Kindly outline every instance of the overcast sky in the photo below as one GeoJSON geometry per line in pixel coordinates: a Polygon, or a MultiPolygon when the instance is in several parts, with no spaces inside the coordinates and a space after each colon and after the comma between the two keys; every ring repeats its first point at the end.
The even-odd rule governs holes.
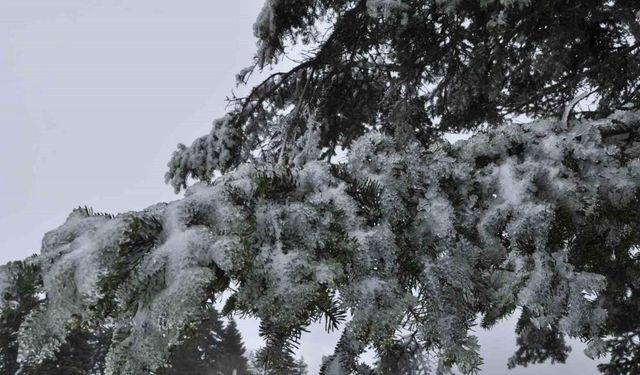
{"type": "MultiPolygon", "coordinates": [[[[255,46],[252,25],[263,0],[222,1],[218,0],[136,0],[0,0],[0,264],[38,252],[43,233],[62,223],[72,208],[83,204],[110,213],[138,210],[157,202],[179,199],[163,181],[167,161],[177,142],[187,143],[209,131],[211,121],[225,112],[225,98],[234,87],[234,75],[249,63],[255,46]]],[[[479,332],[485,363],[483,374],[595,374],[594,365],[581,352],[583,347],[577,344],[567,366],[540,366],[510,371],[506,371],[506,360],[514,350],[513,321],[500,325],[490,333],[479,332]]],[[[322,355],[331,353],[337,337],[314,330],[304,337],[301,352],[314,374],[322,355]]],[[[240,325],[248,348],[255,349],[259,344],[256,322],[243,321],[240,325]]]]}

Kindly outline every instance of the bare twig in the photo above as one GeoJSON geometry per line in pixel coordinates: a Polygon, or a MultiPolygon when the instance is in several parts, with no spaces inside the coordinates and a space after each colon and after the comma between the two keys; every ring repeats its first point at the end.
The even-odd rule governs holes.
{"type": "Polygon", "coordinates": [[[585,92],[576,97],[567,105],[565,109],[562,117],[561,121],[566,127],[568,119],[574,107],[581,101],[593,93],[598,90],[593,90],[589,92],[585,92]]]}

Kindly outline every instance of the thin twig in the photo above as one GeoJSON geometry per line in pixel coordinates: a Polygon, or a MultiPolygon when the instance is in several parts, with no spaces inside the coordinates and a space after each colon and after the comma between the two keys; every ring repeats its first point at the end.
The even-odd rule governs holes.
{"type": "Polygon", "coordinates": [[[574,107],[581,101],[593,93],[598,90],[593,90],[589,92],[585,92],[574,98],[565,109],[562,118],[561,122],[566,126],[567,125],[568,119],[574,107]]]}

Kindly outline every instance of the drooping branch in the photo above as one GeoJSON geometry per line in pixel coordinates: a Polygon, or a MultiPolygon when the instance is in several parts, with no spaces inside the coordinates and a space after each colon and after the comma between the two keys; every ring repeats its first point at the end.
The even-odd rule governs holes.
{"type": "MultiPolygon", "coordinates": [[[[431,146],[426,153],[419,143],[398,143],[392,136],[373,132],[355,140],[346,163],[335,167],[311,159],[297,167],[244,164],[210,184],[198,184],[188,189],[184,199],[113,217],[77,209],[63,225],[45,236],[42,254],[28,261],[37,268],[46,299],[21,320],[18,344],[20,356],[28,363],[52,356],[70,331],[66,323],[73,317],[89,324],[110,324],[114,331],[106,368],[109,373],[138,373],[162,366],[171,347],[179,343],[186,326],[201,319],[202,304],[236,285],[224,312],[250,315],[264,322],[262,334],[273,344],[263,353],[278,366],[277,343],[293,343],[311,322],[331,319],[330,329],[344,323],[345,311],[350,311],[349,334],[364,346],[372,346],[389,363],[399,344],[394,338],[398,330],[412,329],[415,350],[438,356],[441,364],[472,371],[482,363],[469,329],[479,314],[487,327],[520,307],[527,310],[527,325],[522,327],[523,347],[516,362],[538,361],[549,353],[527,346],[534,340],[560,339],[568,334],[594,340],[594,348],[626,348],[617,341],[603,342],[602,336],[622,337],[637,328],[637,310],[630,310],[638,296],[627,297],[630,275],[640,271],[632,249],[640,245],[640,195],[639,112],[625,111],[601,120],[562,122],[550,119],[516,127],[507,124],[452,145],[445,142],[431,146]]],[[[329,364],[358,368],[357,351],[348,346],[338,351],[329,364]]],[[[11,308],[13,295],[3,292],[2,306],[11,308]]],[[[12,280],[3,283],[4,291],[14,288],[12,280]]]]}

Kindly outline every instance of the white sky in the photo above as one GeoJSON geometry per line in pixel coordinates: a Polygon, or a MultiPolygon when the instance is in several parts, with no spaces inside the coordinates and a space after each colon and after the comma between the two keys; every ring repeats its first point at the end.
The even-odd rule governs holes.
{"type": "MultiPolygon", "coordinates": [[[[260,9],[263,0],[220,1],[216,0],[136,0],[0,0],[0,264],[38,252],[43,233],[62,223],[72,208],[85,204],[97,210],[114,213],[141,209],[157,202],[177,199],[171,188],[162,182],[167,162],[177,142],[187,143],[210,130],[211,120],[225,113],[225,98],[234,87],[234,75],[250,62],[255,45],[252,33],[252,24],[260,9]]],[[[514,349],[513,322],[506,322],[489,333],[479,333],[486,363],[483,374],[595,374],[594,364],[581,354],[582,346],[574,345],[574,354],[565,366],[538,366],[510,371],[506,371],[506,361],[514,349]]],[[[304,337],[301,352],[314,374],[322,355],[331,353],[337,337],[314,330],[304,337]]],[[[244,321],[239,323],[247,346],[254,350],[259,342],[256,322],[244,321]]]]}

